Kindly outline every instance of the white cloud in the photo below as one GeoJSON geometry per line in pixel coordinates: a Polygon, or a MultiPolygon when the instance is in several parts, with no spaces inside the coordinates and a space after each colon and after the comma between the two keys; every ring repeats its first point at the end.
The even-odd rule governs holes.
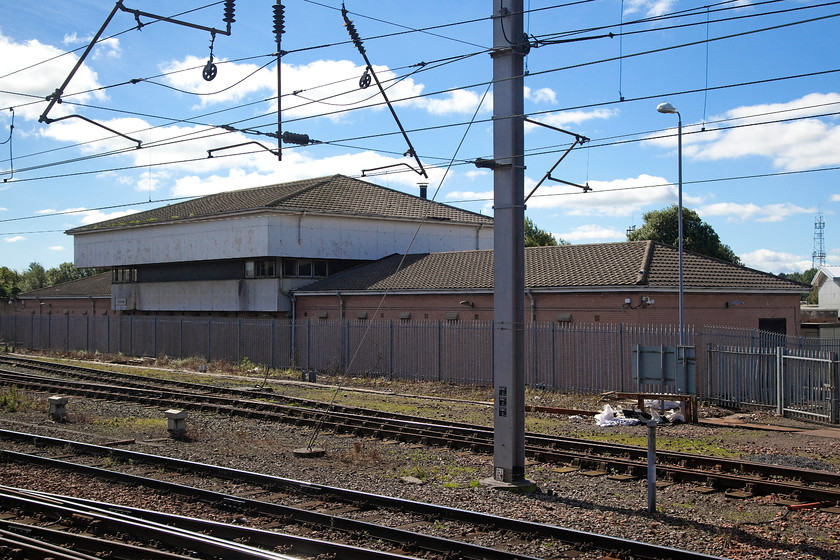
{"type": "Polygon", "coordinates": [[[4,241],[8,243],[14,243],[22,241],[23,241],[27,238],[19,235],[17,236],[10,237],[6,237],[5,236],[4,241]]]}
{"type": "MultiPolygon", "coordinates": [[[[67,214],[71,216],[81,216],[80,223],[84,225],[108,220],[136,213],[137,210],[130,210],[110,212],[105,212],[98,210],[87,210],[82,206],[77,208],[67,208],[62,210],[50,209],[37,210],[35,214],[51,214],[60,213],[67,214]]],[[[76,227],[72,224],[67,227],[76,227]]],[[[50,250],[58,250],[51,247],[50,250]]]]}
{"type": "Polygon", "coordinates": [[[753,203],[744,204],[723,202],[700,206],[696,210],[701,217],[714,216],[726,216],[728,221],[739,222],[753,220],[760,222],[780,222],[793,215],[800,214],[812,214],[816,212],[816,208],[805,208],[789,203],[771,204],[760,206],[753,203]]]}
{"type": "Polygon", "coordinates": [[[553,234],[557,237],[573,243],[590,242],[601,242],[615,240],[626,240],[626,234],[622,231],[612,228],[608,228],[595,224],[589,224],[576,227],[570,231],[561,233],[553,234]]]}
{"type": "Polygon", "coordinates": [[[534,90],[526,86],[524,89],[524,98],[537,103],[548,103],[555,104],[557,100],[555,91],[549,88],[542,88],[534,90]]]}
{"type": "MultiPolygon", "coordinates": [[[[119,58],[121,54],[119,39],[115,37],[109,37],[111,38],[101,39],[91,52],[91,58],[95,60],[105,58],[119,58]]],[[[83,37],[79,37],[75,32],[71,34],[66,34],[62,40],[63,44],[68,47],[79,45],[88,45],[93,38],[93,34],[83,37]]]]}
{"type": "MultiPolygon", "coordinates": [[[[820,119],[816,116],[827,111],[826,105],[840,103],[840,93],[813,93],[787,103],[768,104],[739,107],[726,112],[725,118],[735,118],[739,120],[729,123],[739,127],[726,130],[710,130],[702,134],[684,135],[684,152],[686,156],[703,161],[712,161],[753,156],[763,157],[771,160],[775,168],[790,171],[795,171],[840,164],[840,126],[829,120],[820,119]],[[801,120],[744,126],[779,118],[800,118],[801,120]]],[[[668,138],[655,143],[673,145],[675,138],[668,138]]],[[[698,125],[692,125],[683,132],[688,132],[698,125]]]]}
{"type": "MultiPolygon", "coordinates": [[[[548,125],[560,128],[565,128],[571,125],[579,125],[584,122],[595,119],[608,119],[618,114],[617,111],[606,109],[597,109],[590,111],[568,111],[539,116],[532,119],[548,125]]],[[[526,123],[526,132],[535,128],[539,128],[537,125],[526,123]]]]}
{"type": "Polygon", "coordinates": [[[670,12],[676,3],[676,0],[628,0],[625,6],[625,14],[641,13],[647,16],[658,16],[670,12]]]}
{"type": "MultiPolygon", "coordinates": [[[[239,63],[227,63],[222,59],[213,60],[217,67],[217,77],[212,81],[205,81],[202,76],[202,70],[208,59],[190,55],[181,60],[172,61],[161,66],[161,71],[168,74],[165,78],[167,84],[175,88],[198,94],[196,108],[216,104],[237,102],[247,95],[255,92],[276,90],[277,83],[276,72],[272,69],[259,67],[253,64],[239,63]]],[[[286,72],[285,64],[282,71],[286,72]]]]}
{"type": "Polygon", "coordinates": [[[58,245],[56,245],[48,247],[48,250],[53,251],[63,251],[66,249],[62,246],[58,245]]]}
{"type": "Polygon", "coordinates": [[[0,207],[0,211],[8,211],[8,208],[2,207],[0,207]]]}
{"type": "Polygon", "coordinates": [[[739,255],[742,261],[746,266],[760,270],[773,273],[792,272],[801,272],[811,268],[811,260],[809,257],[765,249],[759,249],[748,253],[739,255]]]}
{"type": "MultiPolygon", "coordinates": [[[[43,99],[54,91],[66,78],[79,58],[72,54],[61,56],[64,51],[33,39],[22,42],[16,42],[0,33],[0,51],[3,55],[0,59],[0,75],[6,75],[0,95],[0,107],[17,106],[15,116],[36,121],[46,107],[46,101],[29,105],[33,96],[43,99]],[[20,95],[6,92],[16,92],[20,95]]],[[[82,65],[77,71],[63,96],[77,102],[84,102],[92,98],[105,99],[104,91],[95,91],[70,97],[69,94],[80,91],[98,90],[101,86],[96,73],[86,65],[82,65]]],[[[52,119],[69,113],[69,105],[55,104],[49,115],[52,119]]]]}
{"type": "MultiPolygon", "coordinates": [[[[566,186],[542,185],[527,203],[529,208],[561,208],[565,214],[579,216],[627,216],[640,213],[643,209],[658,208],[677,201],[677,188],[663,178],[643,174],[635,178],[628,178],[609,181],[590,181],[591,192],[582,193],[578,188],[566,186]]],[[[526,180],[526,193],[532,188],[535,182],[531,180],[526,180]]]]}
{"type": "Polygon", "coordinates": [[[467,178],[474,181],[479,178],[487,177],[491,175],[491,171],[487,169],[474,169],[463,173],[467,178]]]}
{"type": "MultiPolygon", "coordinates": [[[[418,100],[418,104],[422,106],[430,113],[434,115],[442,115],[456,113],[470,113],[475,111],[481,98],[477,93],[471,91],[458,89],[447,93],[440,97],[432,97],[418,100]]],[[[488,105],[487,101],[491,98],[488,96],[485,100],[484,110],[487,110],[488,105]]]]}
{"type": "MultiPolygon", "coordinates": [[[[363,170],[401,163],[415,164],[413,160],[391,158],[371,151],[320,158],[311,157],[306,151],[284,151],[283,161],[279,163],[274,159],[272,165],[265,169],[248,171],[239,166],[226,170],[226,174],[219,174],[210,176],[190,175],[177,179],[171,193],[174,196],[196,196],[232,190],[236,190],[334,174],[357,175],[363,170]]],[[[400,173],[368,177],[361,179],[414,194],[419,194],[417,182],[428,182],[431,190],[440,182],[444,169],[432,167],[425,167],[429,178],[425,179],[414,173],[400,173]]]]}
{"type": "Polygon", "coordinates": [[[833,202],[840,202],[840,194],[833,194],[830,200],[833,202]]]}

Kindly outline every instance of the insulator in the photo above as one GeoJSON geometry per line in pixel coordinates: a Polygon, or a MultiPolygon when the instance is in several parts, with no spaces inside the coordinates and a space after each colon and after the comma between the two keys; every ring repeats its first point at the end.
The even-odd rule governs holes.
{"type": "Polygon", "coordinates": [[[228,24],[235,22],[235,17],[234,19],[235,11],[235,5],[234,7],[235,0],[225,0],[223,21],[228,24]]]}
{"type": "Polygon", "coordinates": [[[362,42],[354,25],[350,20],[345,20],[345,26],[347,29],[351,39],[353,43],[360,52],[364,50],[362,42]]]}
{"type": "Polygon", "coordinates": [[[303,134],[293,133],[287,131],[282,133],[282,140],[284,143],[291,144],[307,145],[310,143],[310,139],[307,134],[303,134]]]}
{"type": "Polygon", "coordinates": [[[273,6],[274,14],[273,18],[274,24],[274,33],[277,38],[279,43],[279,36],[285,32],[284,23],[284,6],[281,4],[276,4],[273,6]]]}
{"type": "Polygon", "coordinates": [[[348,32],[353,43],[360,52],[360,53],[364,53],[364,48],[362,42],[354,25],[352,21],[348,17],[346,8],[342,4],[342,15],[345,22],[345,26],[348,32]]]}

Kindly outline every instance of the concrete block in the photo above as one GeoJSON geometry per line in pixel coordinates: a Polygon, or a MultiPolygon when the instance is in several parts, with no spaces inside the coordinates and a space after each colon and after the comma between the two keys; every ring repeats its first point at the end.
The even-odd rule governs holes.
{"type": "Polygon", "coordinates": [[[187,411],[175,409],[165,410],[164,414],[168,421],[168,431],[172,437],[183,437],[186,433],[186,423],[187,411]]]}
{"type": "Polygon", "coordinates": [[[52,396],[48,398],[50,419],[56,422],[66,422],[66,406],[69,401],[69,397],[63,396],[52,396]]]}

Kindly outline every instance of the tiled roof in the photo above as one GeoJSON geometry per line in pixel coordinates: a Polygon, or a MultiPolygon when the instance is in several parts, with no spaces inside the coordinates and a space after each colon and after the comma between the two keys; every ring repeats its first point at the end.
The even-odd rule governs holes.
{"type": "Polygon", "coordinates": [[[47,287],[34,290],[24,293],[18,295],[19,298],[59,298],[82,297],[111,297],[111,272],[105,272],[74,281],[66,282],[47,287]]]}
{"type": "Polygon", "coordinates": [[[201,197],[195,199],[68,230],[70,235],[113,229],[227,215],[256,210],[273,210],[322,212],[346,215],[387,217],[406,219],[426,219],[441,221],[493,224],[492,218],[341,175],[303,180],[255,188],[231,191],[201,197]]]}
{"type": "MultiPolygon", "coordinates": [[[[678,286],[678,253],[677,248],[650,241],[525,248],[525,285],[531,288],[628,288],[639,287],[672,289],[678,286]]],[[[361,265],[298,289],[296,293],[332,291],[374,291],[393,290],[404,291],[493,290],[493,250],[407,255],[401,267],[402,255],[392,255],[366,265],[361,265]]],[[[685,289],[770,291],[802,293],[808,287],[773,275],[686,251],[683,258],[685,289]]]]}

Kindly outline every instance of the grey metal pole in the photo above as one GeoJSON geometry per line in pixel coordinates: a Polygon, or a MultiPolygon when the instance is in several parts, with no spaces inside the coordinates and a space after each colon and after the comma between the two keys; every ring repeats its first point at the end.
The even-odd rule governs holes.
{"type": "Polygon", "coordinates": [[[493,0],[493,38],[494,164],[494,364],[495,390],[494,441],[494,480],[507,483],[525,482],[524,361],[524,123],[524,45],[515,43],[524,41],[523,0],[493,0]]]}
{"type": "Polygon", "coordinates": [[[656,512],[656,427],[657,423],[654,419],[647,422],[648,432],[648,445],[647,468],[648,500],[648,512],[652,514],[656,512]]]}
{"type": "Polygon", "coordinates": [[[685,346],[684,327],[684,292],[683,269],[683,216],[682,193],[683,189],[682,168],[682,132],[681,115],[677,111],[678,119],[678,219],[678,241],[679,295],[679,346],[685,346]]]}

